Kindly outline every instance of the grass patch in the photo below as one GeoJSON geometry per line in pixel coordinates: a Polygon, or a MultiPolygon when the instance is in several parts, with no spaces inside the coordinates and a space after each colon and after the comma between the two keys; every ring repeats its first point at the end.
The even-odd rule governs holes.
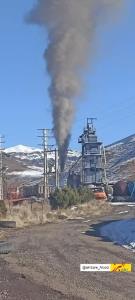
{"type": "Polygon", "coordinates": [[[2,217],[6,216],[7,210],[6,206],[4,201],[0,200],[0,217],[2,217]]]}
{"type": "Polygon", "coordinates": [[[14,206],[9,208],[7,205],[7,211],[6,216],[2,217],[1,215],[0,220],[12,221],[16,221],[16,227],[21,228],[32,225],[36,225],[48,223],[59,222],[65,219],[73,219],[81,217],[89,216],[91,217],[96,216],[100,216],[108,214],[112,209],[111,204],[103,201],[99,201],[93,200],[91,201],[86,203],[80,204],[66,208],[60,208],[56,210],[51,210],[51,206],[50,208],[46,203],[43,207],[42,204],[37,203],[33,203],[32,206],[28,203],[27,202],[20,205],[14,206]]]}

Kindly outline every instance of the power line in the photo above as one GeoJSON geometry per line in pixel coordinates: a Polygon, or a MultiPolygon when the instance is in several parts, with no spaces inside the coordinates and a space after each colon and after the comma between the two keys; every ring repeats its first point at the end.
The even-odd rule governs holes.
{"type": "Polygon", "coordinates": [[[54,137],[52,129],[37,129],[40,131],[41,135],[37,136],[40,137],[42,140],[42,144],[39,145],[43,147],[43,155],[44,173],[44,184],[43,182],[44,190],[44,201],[47,202],[48,200],[48,188],[49,190],[48,184],[49,174],[53,174],[50,172],[48,174],[48,154],[50,153],[54,153],[55,159],[55,188],[59,188],[59,164],[58,149],[53,149],[55,145],[49,144],[49,140],[52,139],[54,139],[54,137]]]}
{"type": "Polygon", "coordinates": [[[52,131],[51,129],[38,129],[41,133],[42,134],[37,137],[40,137],[42,140],[42,144],[40,144],[43,148],[43,153],[44,157],[43,162],[44,172],[43,176],[44,174],[44,201],[47,202],[48,200],[48,169],[47,154],[50,146],[51,148],[51,145],[48,145],[48,139],[53,137],[49,134],[53,132],[52,131]]]}

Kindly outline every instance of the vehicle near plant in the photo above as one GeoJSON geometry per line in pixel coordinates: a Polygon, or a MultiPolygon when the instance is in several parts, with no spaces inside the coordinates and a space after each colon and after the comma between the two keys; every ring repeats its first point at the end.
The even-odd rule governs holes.
{"type": "Polygon", "coordinates": [[[107,201],[108,200],[104,187],[100,186],[102,187],[93,187],[92,190],[95,196],[95,199],[98,200],[103,200],[107,201]]]}

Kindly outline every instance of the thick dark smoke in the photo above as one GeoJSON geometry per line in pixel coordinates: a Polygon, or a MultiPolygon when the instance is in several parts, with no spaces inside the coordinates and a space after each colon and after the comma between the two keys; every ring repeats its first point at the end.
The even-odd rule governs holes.
{"type": "Polygon", "coordinates": [[[62,169],[64,167],[66,153],[69,143],[69,138],[74,118],[75,110],[75,101],[81,89],[81,81],[80,70],[85,67],[91,54],[91,46],[93,43],[93,39],[95,32],[96,26],[102,22],[105,16],[120,4],[124,0],[37,0],[37,3],[27,18],[28,22],[37,24],[46,28],[48,33],[48,44],[44,56],[47,63],[47,68],[51,78],[51,84],[49,90],[49,92],[52,104],[52,108],[54,128],[55,137],[59,148],[62,169]]]}
{"type": "Polygon", "coordinates": [[[65,158],[66,160],[68,150],[67,150],[69,145],[70,137],[72,136],[68,135],[65,141],[62,145],[59,146],[59,154],[60,164],[61,172],[65,171],[64,170],[65,162],[65,158]]]}

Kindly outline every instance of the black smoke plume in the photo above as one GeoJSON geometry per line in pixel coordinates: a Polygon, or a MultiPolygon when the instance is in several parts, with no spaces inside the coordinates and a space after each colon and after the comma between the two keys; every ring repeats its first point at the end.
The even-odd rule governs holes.
{"type": "Polygon", "coordinates": [[[91,58],[91,46],[93,43],[95,35],[96,27],[102,23],[107,14],[112,12],[123,0],[37,0],[37,3],[33,9],[27,17],[27,22],[37,24],[45,28],[48,33],[48,43],[45,47],[44,57],[47,63],[47,67],[51,80],[51,84],[49,90],[52,106],[52,110],[55,136],[60,152],[61,165],[63,169],[65,160],[64,155],[68,147],[69,142],[69,138],[71,131],[75,114],[75,101],[81,89],[81,82],[80,70],[86,67],[89,58],[91,58]]]}

